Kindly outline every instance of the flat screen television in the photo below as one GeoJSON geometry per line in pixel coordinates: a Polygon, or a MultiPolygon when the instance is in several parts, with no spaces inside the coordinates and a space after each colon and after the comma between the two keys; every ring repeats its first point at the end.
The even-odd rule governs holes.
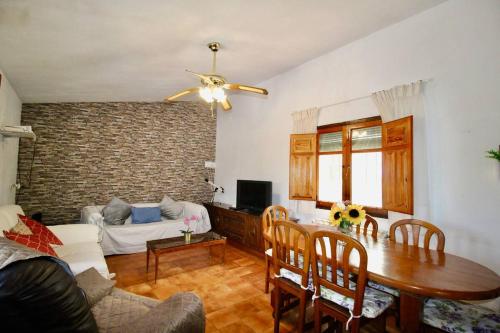
{"type": "Polygon", "coordinates": [[[262,212],[266,208],[272,204],[272,182],[268,181],[244,180],[237,180],[237,189],[236,208],[241,210],[242,209],[247,209],[256,212],[262,212]]]}

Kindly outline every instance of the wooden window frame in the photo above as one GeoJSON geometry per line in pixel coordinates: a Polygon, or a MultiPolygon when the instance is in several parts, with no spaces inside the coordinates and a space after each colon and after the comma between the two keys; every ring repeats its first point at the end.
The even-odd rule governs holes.
{"type": "MultiPolygon", "coordinates": [[[[380,116],[375,117],[365,118],[346,122],[327,125],[317,127],[317,137],[316,142],[317,146],[316,163],[316,174],[318,175],[316,178],[316,188],[319,189],[319,156],[323,155],[342,154],[342,201],[351,200],[351,153],[376,152],[382,152],[382,148],[372,149],[352,150],[351,139],[352,130],[376,126],[382,126],[382,121],[380,116]],[[321,134],[336,132],[339,132],[342,131],[342,151],[336,152],[320,152],[320,143],[319,139],[321,134]]],[[[380,207],[365,207],[365,211],[370,215],[375,217],[388,218],[388,211],[380,207]]],[[[316,200],[316,208],[323,209],[330,209],[332,205],[332,202],[328,202],[316,200]]]]}

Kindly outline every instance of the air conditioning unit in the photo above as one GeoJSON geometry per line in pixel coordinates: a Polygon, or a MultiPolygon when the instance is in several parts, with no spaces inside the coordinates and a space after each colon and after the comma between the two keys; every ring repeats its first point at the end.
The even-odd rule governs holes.
{"type": "Polygon", "coordinates": [[[32,130],[31,126],[16,126],[4,125],[0,125],[0,134],[6,137],[31,138],[30,139],[36,140],[36,136],[34,132],[32,130]]]}

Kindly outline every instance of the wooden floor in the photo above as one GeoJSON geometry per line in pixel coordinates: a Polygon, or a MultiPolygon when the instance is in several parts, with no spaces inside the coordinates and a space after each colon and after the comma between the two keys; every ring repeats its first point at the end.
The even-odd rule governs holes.
{"type": "MultiPolygon", "coordinates": [[[[273,326],[272,309],[270,305],[270,294],[264,294],[264,285],[265,267],[263,259],[247,253],[229,244],[226,248],[225,264],[220,264],[215,247],[211,258],[207,249],[201,248],[169,253],[160,258],[157,284],[154,283],[154,263],[151,257],[149,274],[146,274],[146,254],[142,253],[127,255],[108,256],[106,259],[110,272],[116,273],[116,286],[137,294],[163,300],[175,293],[181,291],[193,291],[203,299],[206,313],[206,332],[222,332],[226,333],[235,332],[243,333],[250,332],[273,332],[273,326]]],[[[294,332],[295,314],[293,312],[284,317],[280,326],[280,332],[294,332]]]]}

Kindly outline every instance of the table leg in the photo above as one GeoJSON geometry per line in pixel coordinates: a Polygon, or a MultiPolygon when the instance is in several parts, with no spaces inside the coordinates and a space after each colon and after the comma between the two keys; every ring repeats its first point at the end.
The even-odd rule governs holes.
{"type": "Polygon", "coordinates": [[[147,252],[147,259],[146,272],[150,271],[149,270],[149,265],[150,251],[148,247],[147,252]]]}
{"type": "Polygon", "coordinates": [[[155,284],[157,282],[158,268],[158,254],[155,254],[155,269],[154,280],[155,284]]]}
{"type": "Polygon", "coordinates": [[[415,332],[421,332],[421,320],[423,308],[423,300],[421,297],[403,292],[400,292],[400,321],[401,331],[404,332],[414,333],[415,332]]]}

